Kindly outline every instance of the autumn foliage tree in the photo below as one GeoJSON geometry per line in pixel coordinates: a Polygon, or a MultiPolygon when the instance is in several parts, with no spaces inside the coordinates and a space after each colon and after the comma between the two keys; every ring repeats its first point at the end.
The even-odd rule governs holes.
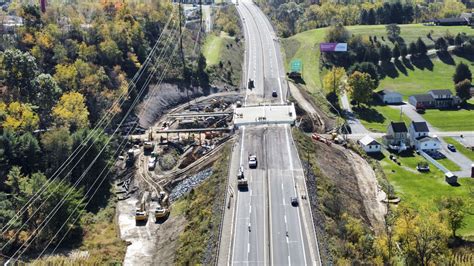
{"type": "Polygon", "coordinates": [[[68,128],[73,131],[77,130],[79,128],[84,128],[88,126],[89,122],[88,118],[89,112],[85,104],[85,99],[83,95],[77,92],[69,92],[62,95],[57,105],[53,108],[52,112],[54,119],[56,125],[60,127],[64,126],[68,128]]]}
{"type": "Polygon", "coordinates": [[[356,101],[359,106],[361,103],[366,104],[370,104],[372,94],[376,87],[375,81],[372,79],[368,73],[363,73],[356,71],[349,77],[348,82],[348,87],[351,94],[351,98],[356,101]]]}

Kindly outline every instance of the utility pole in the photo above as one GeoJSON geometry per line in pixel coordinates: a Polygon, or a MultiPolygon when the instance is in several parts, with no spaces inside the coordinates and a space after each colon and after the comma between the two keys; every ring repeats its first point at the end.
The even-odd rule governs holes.
{"type": "Polygon", "coordinates": [[[179,0],[179,22],[180,44],[180,49],[181,59],[183,67],[183,79],[186,79],[186,67],[184,53],[183,49],[182,34],[182,0],[179,0]]]}

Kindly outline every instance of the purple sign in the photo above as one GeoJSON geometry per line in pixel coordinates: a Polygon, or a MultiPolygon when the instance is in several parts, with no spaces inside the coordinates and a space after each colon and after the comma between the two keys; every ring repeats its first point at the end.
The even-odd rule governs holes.
{"type": "Polygon", "coordinates": [[[347,52],[347,43],[320,43],[320,51],[323,52],[347,52]]]}

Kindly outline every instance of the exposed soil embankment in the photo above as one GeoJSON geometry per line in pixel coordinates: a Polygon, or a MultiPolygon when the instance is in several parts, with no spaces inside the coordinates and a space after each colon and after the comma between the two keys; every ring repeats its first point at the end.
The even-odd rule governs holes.
{"type": "Polygon", "coordinates": [[[136,113],[138,114],[140,126],[147,128],[151,126],[168,110],[180,104],[184,103],[201,96],[208,95],[212,93],[219,92],[217,88],[204,89],[199,87],[189,88],[174,84],[164,83],[155,88],[155,86],[151,85],[148,93],[143,101],[137,108],[136,113]]]}

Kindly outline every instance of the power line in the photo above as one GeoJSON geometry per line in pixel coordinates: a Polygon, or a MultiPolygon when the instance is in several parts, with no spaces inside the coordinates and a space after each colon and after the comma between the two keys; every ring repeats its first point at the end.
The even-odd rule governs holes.
{"type": "MultiPolygon", "coordinates": [[[[39,198],[40,194],[44,192],[63,171],[67,167],[75,160],[77,156],[85,147],[87,142],[99,133],[99,129],[107,119],[107,115],[112,113],[112,112],[118,104],[120,108],[125,102],[128,96],[130,95],[132,86],[136,87],[135,81],[140,79],[144,72],[146,67],[149,65],[151,58],[155,53],[159,43],[171,20],[172,16],[170,17],[165,26],[165,27],[141,68],[137,71],[128,86],[127,95],[125,95],[125,92],[121,94],[119,98],[114,102],[101,119],[82,142],[60,166],[56,170],[51,177],[24,205],[15,215],[10,221],[5,224],[1,230],[3,234],[10,229],[13,224],[12,221],[15,221],[23,215],[31,204],[39,198]]],[[[90,147],[79,160],[78,159],[72,169],[74,169],[90,149],[90,147]]],[[[112,120],[115,115],[113,115],[105,126],[106,129],[109,126],[112,120]]],[[[92,144],[97,140],[95,138],[92,144]]]]}
{"type": "MultiPolygon", "coordinates": [[[[109,139],[107,143],[101,150],[97,156],[94,159],[87,169],[75,183],[73,187],[74,188],[79,184],[91,168],[91,167],[97,160],[104,150],[112,138],[128,116],[133,109],[134,105],[133,103],[128,111],[109,139]]],[[[149,74],[147,79],[136,98],[135,97],[134,103],[139,100],[141,95],[142,95],[144,90],[148,85],[153,77],[152,73],[154,74],[157,70],[155,67],[151,73],[149,74]]],[[[53,194],[51,193],[34,212],[28,219],[25,223],[23,223],[19,230],[14,234],[17,235],[21,230],[32,218],[51,196],[53,194]]],[[[86,151],[80,159],[81,160],[85,156],[92,146],[92,144],[86,151]]],[[[164,55],[166,49],[162,49],[159,59],[164,55]]],[[[1,251],[10,243],[12,239],[11,239],[2,247],[1,251]]],[[[56,190],[61,186],[64,180],[60,180],[62,181],[56,186],[56,190]]],[[[169,43],[167,45],[171,44],[171,40],[175,37],[174,36],[168,39],[169,43]]],[[[69,192],[63,199],[64,200],[66,196],[68,196],[72,190],[72,187],[69,192]]],[[[72,169],[66,174],[68,175],[71,173],[72,169]]],[[[157,60],[155,64],[158,64],[159,60],[157,60]]],[[[78,161],[75,166],[77,167],[78,161]]]]}

